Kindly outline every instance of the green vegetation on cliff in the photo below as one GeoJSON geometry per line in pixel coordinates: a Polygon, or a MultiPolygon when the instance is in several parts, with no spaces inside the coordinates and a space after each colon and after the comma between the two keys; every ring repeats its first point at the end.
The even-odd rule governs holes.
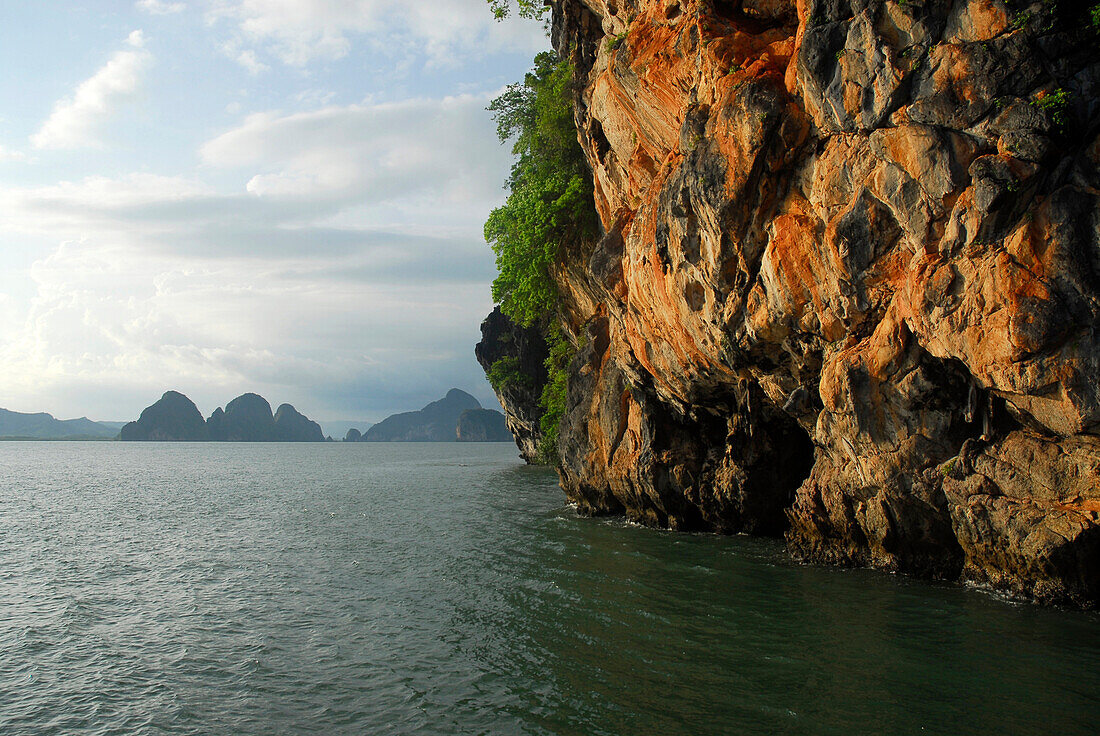
{"type": "Polygon", "coordinates": [[[499,391],[515,386],[531,386],[535,381],[531,376],[522,371],[518,357],[512,356],[505,356],[495,361],[487,372],[487,377],[494,390],[499,391]]]}
{"type": "Polygon", "coordinates": [[[568,385],[568,367],[574,355],[575,351],[560,329],[553,329],[547,337],[550,353],[545,363],[548,373],[548,379],[540,397],[539,404],[543,411],[540,423],[541,439],[538,450],[538,461],[545,464],[557,465],[560,460],[557,448],[560,425],[565,414],[568,385]]]}
{"type": "Polygon", "coordinates": [[[483,231],[495,254],[499,274],[493,283],[493,298],[510,318],[526,327],[556,312],[559,299],[550,269],[563,245],[596,236],[599,222],[594,208],[592,177],[577,138],[572,109],[572,71],[570,65],[556,54],[547,51],[536,56],[533,69],[522,83],[512,84],[490,106],[501,142],[514,139],[513,152],[517,158],[507,183],[510,194],[505,204],[491,213],[483,231]]]}
{"type": "Polygon", "coordinates": [[[548,8],[541,0],[487,0],[496,18],[501,19],[510,15],[513,6],[518,9],[520,17],[531,18],[538,18],[543,16],[548,8]]]}
{"type": "MultiPolygon", "coordinates": [[[[598,217],[594,207],[592,176],[577,138],[572,105],[572,68],[566,60],[548,51],[535,57],[534,68],[521,83],[512,84],[490,106],[501,142],[512,140],[515,159],[507,184],[510,193],[505,204],[491,213],[485,225],[485,236],[495,252],[498,274],[492,285],[493,299],[512,320],[523,326],[539,325],[552,349],[546,365],[550,377],[538,402],[543,410],[539,459],[544,463],[556,464],[558,428],[565,411],[568,366],[574,350],[556,322],[561,299],[551,272],[562,248],[598,236],[598,217]]],[[[495,388],[514,378],[514,365],[500,359],[488,371],[495,388]]],[[[492,3],[499,14],[508,10],[504,3],[492,3]]],[[[528,14],[521,2],[520,14],[528,14]]]]}
{"type": "MultiPolygon", "coordinates": [[[[541,436],[538,447],[537,461],[543,464],[556,465],[559,459],[557,445],[560,424],[565,413],[568,386],[567,369],[576,351],[561,329],[552,323],[546,323],[541,328],[551,352],[544,364],[547,370],[547,382],[542,386],[538,404],[542,413],[538,423],[541,436]]],[[[496,360],[487,372],[487,376],[494,389],[499,391],[515,385],[532,383],[531,377],[519,369],[519,361],[510,355],[496,360]]]]}

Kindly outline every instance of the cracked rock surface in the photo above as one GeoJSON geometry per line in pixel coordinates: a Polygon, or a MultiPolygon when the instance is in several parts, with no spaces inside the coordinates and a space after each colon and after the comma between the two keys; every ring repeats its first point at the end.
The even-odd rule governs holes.
{"type": "Polygon", "coordinates": [[[637,521],[662,527],[784,535],[793,554],[809,560],[874,566],[931,577],[977,581],[1046,601],[1095,606],[1100,598],[1100,54],[1084,8],[994,0],[740,0],[554,0],[553,41],[576,67],[576,123],[594,178],[603,239],[565,252],[556,276],[579,353],[571,368],[568,411],[561,433],[562,486],[586,513],[625,513],[637,521]]]}

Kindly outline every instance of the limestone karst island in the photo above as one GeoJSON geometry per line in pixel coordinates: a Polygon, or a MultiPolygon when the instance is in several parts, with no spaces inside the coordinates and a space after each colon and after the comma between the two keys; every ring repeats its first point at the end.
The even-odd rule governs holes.
{"type": "Polygon", "coordinates": [[[0,8],[0,516],[0,736],[143,734],[491,736],[1095,736],[1100,733],[1100,0],[134,0],[111,4],[61,0],[0,8]]]}

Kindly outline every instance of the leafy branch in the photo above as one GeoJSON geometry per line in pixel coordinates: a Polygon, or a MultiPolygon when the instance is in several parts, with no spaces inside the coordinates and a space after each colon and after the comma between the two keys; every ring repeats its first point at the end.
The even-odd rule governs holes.
{"type": "Polygon", "coordinates": [[[513,9],[518,11],[518,15],[525,18],[538,19],[543,17],[548,9],[541,0],[487,0],[494,15],[498,20],[508,17],[513,9]]]}

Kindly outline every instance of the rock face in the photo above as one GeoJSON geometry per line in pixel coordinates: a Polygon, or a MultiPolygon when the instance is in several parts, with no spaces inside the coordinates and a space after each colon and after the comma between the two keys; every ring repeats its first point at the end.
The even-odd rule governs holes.
{"type": "Polygon", "coordinates": [[[596,203],[606,235],[597,243],[563,250],[557,280],[565,299],[567,327],[582,347],[571,369],[568,414],[561,432],[562,486],[589,513],[624,512],[641,522],[668,527],[785,534],[791,551],[802,558],[978,581],[1045,600],[1094,605],[1100,600],[1100,62],[1084,4],[949,0],[901,3],[876,0],[554,0],[554,45],[575,62],[579,137],[594,172],[596,203]]]}
{"type": "Polygon", "coordinates": [[[361,441],[362,437],[361,433],[358,429],[354,428],[349,428],[345,436],[343,441],[348,442],[357,442],[361,441]]]}
{"type": "Polygon", "coordinates": [[[443,399],[430,403],[421,410],[393,415],[374,425],[363,436],[361,441],[420,442],[456,442],[456,430],[460,414],[469,409],[481,409],[480,403],[471,395],[458,389],[451,389],[443,399]]]}
{"type": "Polygon", "coordinates": [[[291,405],[284,403],[277,408],[274,417],[274,436],[276,441],[287,442],[321,442],[325,441],[321,426],[316,422],[312,421],[300,413],[291,405]]]}
{"type": "Polygon", "coordinates": [[[537,328],[522,328],[502,313],[498,306],[481,325],[482,339],[475,348],[476,358],[486,372],[490,373],[495,366],[506,369],[504,378],[495,382],[494,390],[504,411],[507,426],[519,449],[522,457],[527,463],[536,462],[541,435],[540,422],[543,412],[539,404],[542,387],[547,383],[547,370],[544,364],[550,354],[545,340],[537,328]]]}
{"type": "Polygon", "coordinates": [[[467,409],[459,417],[456,429],[456,439],[460,442],[512,442],[513,437],[507,425],[505,417],[501,412],[487,409],[467,409]]]}
{"type": "Polygon", "coordinates": [[[125,441],[206,441],[210,439],[207,426],[195,404],[187,397],[177,391],[167,391],[157,402],[143,410],[138,420],[124,425],[118,439],[125,441]]]}
{"type": "Polygon", "coordinates": [[[277,440],[275,424],[270,405],[266,399],[254,393],[245,393],[228,403],[224,410],[217,408],[207,421],[211,439],[215,441],[246,442],[265,442],[277,440]]]}

